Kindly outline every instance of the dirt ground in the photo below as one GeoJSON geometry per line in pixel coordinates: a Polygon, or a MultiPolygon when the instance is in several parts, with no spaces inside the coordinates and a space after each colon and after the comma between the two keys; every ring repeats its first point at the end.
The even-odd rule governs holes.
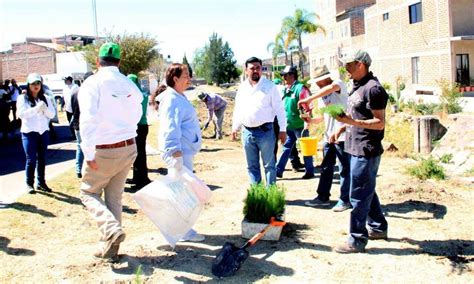
{"type": "MultiPolygon", "coordinates": [[[[169,248],[158,230],[140,210],[127,189],[124,195],[123,227],[128,236],[120,249],[120,260],[116,263],[108,263],[94,258],[98,236],[95,224],[83,208],[79,199],[79,180],[71,178],[75,172],[71,169],[49,183],[56,192],[24,196],[9,208],[0,210],[0,282],[70,282],[74,283],[95,282],[127,282],[139,280],[152,283],[161,282],[258,282],[262,283],[285,282],[377,282],[400,283],[474,283],[473,271],[474,247],[473,188],[448,181],[438,182],[431,181],[419,182],[405,174],[405,167],[412,161],[389,154],[384,154],[379,172],[377,190],[389,223],[389,240],[369,241],[366,254],[341,255],[331,251],[332,247],[344,242],[347,237],[350,211],[335,213],[328,208],[310,208],[304,206],[304,201],[314,198],[319,175],[315,179],[305,180],[299,179],[303,174],[287,170],[278,182],[287,188],[286,226],[279,242],[262,241],[249,249],[250,256],[235,276],[220,280],[213,277],[210,268],[215,255],[226,241],[241,245],[244,241],[240,236],[243,202],[249,182],[241,143],[230,141],[230,110],[226,124],[227,137],[220,141],[210,140],[211,130],[206,132],[202,151],[196,156],[195,167],[198,176],[206,182],[213,191],[213,195],[194,228],[207,237],[203,243],[179,243],[173,251],[169,248]]],[[[158,156],[149,156],[150,178],[157,178],[162,172],[163,164],[158,156]]],[[[149,140],[150,144],[155,144],[157,123],[153,120],[149,140]]],[[[332,191],[333,206],[338,196],[339,186],[336,179],[332,191]]],[[[203,105],[199,105],[200,117],[205,117],[203,105]]]]}

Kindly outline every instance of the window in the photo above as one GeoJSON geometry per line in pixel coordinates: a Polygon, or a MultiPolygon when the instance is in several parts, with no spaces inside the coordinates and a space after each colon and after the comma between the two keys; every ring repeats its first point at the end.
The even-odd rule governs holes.
{"type": "Polygon", "coordinates": [[[385,21],[389,19],[389,13],[387,12],[388,13],[384,13],[383,16],[383,21],[385,21]]]}
{"type": "Polygon", "coordinates": [[[457,54],[456,57],[456,82],[462,85],[470,85],[469,63],[469,55],[467,54],[457,54]]]}
{"type": "Polygon", "coordinates": [[[422,3],[420,2],[409,6],[409,18],[410,24],[412,24],[423,21],[422,20],[422,3]]]}
{"type": "Polygon", "coordinates": [[[324,58],[320,58],[320,66],[324,65],[324,60],[325,62],[324,58]]]}
{"type": "Polygon", "coordinates": [[[412,68],[412,83],[414,84],[418,84],[419,82],[419,57],[413,57],[411,58],[412,68]]]}

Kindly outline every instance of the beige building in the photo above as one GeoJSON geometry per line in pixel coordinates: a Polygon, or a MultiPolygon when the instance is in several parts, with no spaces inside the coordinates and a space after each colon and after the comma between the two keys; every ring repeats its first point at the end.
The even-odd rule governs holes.
{"type": "Polygon", "coordinates": [[[394,86],[398,77],[406,84],[405,96],[420,95],[428,101],[435,99],[438,93],[437,80],[444,79],[466,86],[474,85],[474,0],[384,0],[380,1],[330,0],[318,0],[316,12],[320,17],[321,24],[326,27],[327,35],[313,35],[310,47],[310,58],[311,68],[324,64],[335,71],[340,65],[337,58],[357,49],[366,49],[373,59],[372,70],[381,82],[386,82],[394,86]]]}

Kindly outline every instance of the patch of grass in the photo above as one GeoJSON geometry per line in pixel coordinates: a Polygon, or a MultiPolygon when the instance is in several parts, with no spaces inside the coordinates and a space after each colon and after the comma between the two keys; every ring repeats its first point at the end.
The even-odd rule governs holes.
{"type": "Polygon", "coordinates": [[[134,282],[136,284],[140,284],[144,282],[141,280],[141,276],[143,272],[142,271],[142,265],[140,264],[137,268],[135,273],[135,277],[134,282]]]}
{"type": "Polygon", "coordinates": [[[393,120],[387,119],[386,123],[385,132],[385,136],[384,141],[392,143],[399,149],[396,153],[396,155],[403,156],[409,155],[413,153],[414,145],[414,134],[411,123],[408,121],[403,121],[393,120]]]}
{"type": "Polygon", "coordinates": [[[440,162],[446,164],[450,163],[453,158],[453,154],[446,154],[442,155],[439,159],[440,162]]]}
{"type": "Polygon", "coordinates": [[[255,223],[268,223],[271,217],[278,217],[284,213],[285,205],[285,191],[283,187],[274,184],[267,187],[261,183],[259,184],[253,185],[248,189],[246,198],[244,201],[244,207],[243,212],[246,220],[255,223]]]}
{"type": "Polygon", "coordinates": [[[421,180],[424,180],[432,178],[438,180],[442,180],[446,179],[446,175],[443,167],[431,156],[426,159],[421,159],[421,161],[416,165],[408,168],[407,170],[409,174],[416,177],[421,180]]]}
{"type": "Polygon", "coordinates": [[[470,177],[474,176],[474,165],[472,168],[467,170],[464,172],[464,176],[469,177],[470,177]]]}

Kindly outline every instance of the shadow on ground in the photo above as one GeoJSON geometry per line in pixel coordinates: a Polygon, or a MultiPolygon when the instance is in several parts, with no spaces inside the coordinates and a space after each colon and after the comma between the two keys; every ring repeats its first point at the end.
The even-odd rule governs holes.
{"type": "Polygon", "coordinates": [[[0,251],[2,251],[9,255],[22,256],[31,256],[35,255],[35,251],[27,249],[9,247],[10,241],[11,243],[10,239],[6,238],[7,237],[0,236],[0,251]]]}
{"type": "Polygon", "coordinates": [[[409,219],[427,220],[434,219],[443,219],[447,212],[446,206],[440,204],[415,200],[409,200],[399,203],[393,203],[382,205],[383,210],[387,212],[387,216],[394,218],[409,219]],[[398,215],[395,214],[406,214],[414,211],[423,212],[427,212],[433,215],[430,217],[410,217],[398,215]]]}
{"type": "MultiPolygon", "coordinates": [[[[237,246],[242,246],[246,240],[242,239],[240,235],[206,235],[206,239],[204,243],[206,247],[192,243],[179,243],[172,252],[168,246],[161,246],[156,249],[160,250],[159,256],[153,256],[149,251],[138,256],[122,255],[113,269],[114,273],[131,275],[135,274],[139,266],[144,277],[149,276],[153,274],[154,268],[158,267],[164,269],[186,272],[211,278],[210,282],[220,281],[211,272],[212,264],[216,256],[226,242],[234,243],[237,246]],[[209,246],[214,247],[209,250],[209,246]]],[[[268,260],[275,252],[289,251],[302,248],[310,250],[321,251],[330,251],[331,247],[311,243],[307,243],[300,241],[299,234],[309,229],[309,226],[301,224],[288,223],[283,232],[280,241],[261,241],[247,249],[250,254],[249,258],[242,264],[241,268],[234,277],[226,278],[230,281],[249,282],[255,282],[271,275],[276,276],[290,276],[294,274],[294,270],[289,267],[282,266],[268,260]]],[[[177,281],[188,282],[195,282],[195,279],[180,276],[175,278],[177,281]]]]}
{"type": "Polygon", "coordinates": [[[449,259],[452,268],[452,272],[461,274],[462,273],[469,270],[467,263],[474,262],[474,240],[461,240],[457,239],[447,240],[423,240],[421,241],[408,238],[397,239],[395,238],[389,238],[389,242],[399,242],[408,243],[418,247],[416,248],[407,248],[403,249],[393,248],[373,248],[367,249],[367,253],[374,254],[410,255],[425,254],[437,257],[444,257],[449,259]]]}

